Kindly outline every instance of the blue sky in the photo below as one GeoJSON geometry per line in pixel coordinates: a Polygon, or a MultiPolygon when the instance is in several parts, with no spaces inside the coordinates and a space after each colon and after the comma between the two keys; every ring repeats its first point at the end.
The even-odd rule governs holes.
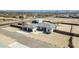
{"type": "Polygon", "coordinates": [[[28,12],[61,12],[72,11],[79,11],[77,10],[0,10],[3,11],[14,11],[23,12],[21,11],[28,12]]]}
{"type": "Polygon", "coordinates": [[[65,12],[67,10],[16,10],[18,11],[22,11],[29,12],[27,11],[34,12],[65,12]]]}

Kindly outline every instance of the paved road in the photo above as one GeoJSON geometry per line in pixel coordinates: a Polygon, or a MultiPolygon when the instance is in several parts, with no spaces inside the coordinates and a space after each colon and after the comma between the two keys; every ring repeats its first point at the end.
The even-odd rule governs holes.
{"type": "Polygon", "coordinates": [[[10,32],[6,30],[0,28],[0,33],[13,38],[17,40],[19,42],[23,44],[32,48],[56,48],[56,46],[50,44],[42,41],[38,40],[28,37],[25,36],[19,33],[15,32],[10,32]]]}

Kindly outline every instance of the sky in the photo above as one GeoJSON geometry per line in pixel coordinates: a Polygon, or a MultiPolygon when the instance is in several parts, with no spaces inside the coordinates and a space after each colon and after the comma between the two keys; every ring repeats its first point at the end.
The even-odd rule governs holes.
{"type": "Polygon", "coordinates": [[[79,10],[0,10],[1,11],[6,11],[11,12],[9,11],[16,12],[73,12],[78,11],[79,13],[79,10]]]}

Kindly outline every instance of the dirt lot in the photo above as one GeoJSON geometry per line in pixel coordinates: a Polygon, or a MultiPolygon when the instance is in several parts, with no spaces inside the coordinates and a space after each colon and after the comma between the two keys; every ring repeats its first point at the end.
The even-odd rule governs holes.
{"type": "Polygon", "coordinates": [[[53,33],[48,35],[44,34],[37,34],[39,35],[35,34],[30,34],[30,37],[33,38],[37,39],[38,40],[44,41],[51,44],[56,46],[59,47],[68,47],[68,41],[70,37],[71,36],[67,36],[62,34],[54,33],[53,31],[53,33]],[[64,38],[63,39],[63,37],[64,37],[64,38]]]}
{"type": "Polygon", "coordinates": [[[12,32],[14,32],[20,29],[13,27],[7,27],[6,28],[2,28],[2,29],[12,32]]]}
{"type": "Polygon", "coordinates": [[[73,26],[72,29],[72,33],[74,33],[79,34],[79,26],[73,26]]]}
{"type": "Polygon", "coordinates": [[[72,41],[74,46],[74,48],[79,48],[79,37],[73,37],[72,39],[74,40],[72,41]]]}
{"type": "Polygon", "coordinates": [[[21,31],[20,33],[21,33],[27,37],[34,38],[32,39],[43,41],[51,44],[56,46],[57,47],[68,47],[68,43],[70,36],[65,35],[57,33],[52,32],[54,33],[50,34],[46,35],[48,34],[39,33],[29,33],[25,32],[27,33],[21,31]]]}
{"type": "Polygon", "coordinates": [[[56,28],[56,30],[65,31],[66,32],[70,32],[71,26],[71,25],[59,24],[58,25],[56,28]]]}
{"type": "MultiPolygon", "coordinates": [[[[3,29],[11,32],[16,33],[22,34],[27,37],[34,38],[30,40],[39,40],[39,41],[48,43],[55,46],[55,47],[62,48],[68,48],[69,40],[70,40],[70,36],[68,35],[61,34],[59,33],[53,32],[50,34],[45,34],[41,32],[38,32],[38,31],[35,33],[31,32],[33,33],[29,33],[22,31],[21,32],[18,28],[10,27],[4,27],[6,28],[1,28],[3,29]]],[[[4,35],[0,34],[1,38],[0,36],[0,41],[3,42],[5,42],[5,44],[9,44],[16,41],[14,40],[16,39],[14,39],[10,37],[8,37],[4,35]],[[4,39],[1,39],[2,38],[4,39]]],[[[72,25],[58,24],[56,29],[59,30],[67,32],[70,32],[71,26],[72,25]]],[[[78,19],[72,19],[74,20],[68,19],[64,19],[63,21],[63,18],[55,18],[57,19],[53,21],[56,22],[60,22],[73,23],[77,23],[78,24],[79,23],[78,19]]],[[[75,48],[79,47],[79,39],[78,41],[79,37],[74,37],[73,35],[72,40],[72,42],[75,48]]],[[[77,26],[73,25],[72,28],[72,33],[76,33],[79,34],[79,26],[77,26]]],[[[28,21],[26,22],[30,22],[34,19],[32,18],[28,18],[28,21]]],[[[45,19],[48,20],[49,20],[49,18],[45,19]]],[[[50,17],[50,19],[51,19],[51,18],[50,17]]],[[[19,37],[18,38],[19,40],[19,37]]],[[[34,44],[34,43],[33,42],[33,44],[34,44]]]]}
{"type": "MultiPolygon", "coordinates": [[[[33,32],[32,33],[27,33],[28,32],[20,31],[19,29],[12,27],[1,28],[10,32],[15,32],[20,34],[23,34],[24,36],[32,38],[34,38],[30,40],[39,40],[39,41],[44,42],[51,44],[51,45],[54,45],[55,47],[59,47],[61,48],[64,47],[65,48],[68,47],[69,39],[71,37],[67,35],[64,35],[59,33],[55,33],[54,31],[53,33],[50,34],[44,34],[45,33],[39,32],[38,30],[36,33],[33,32]]],[[[9,41],[11,41],[10,39],[14,40],[11,38],[9,39],[9,38],[6,37],[6,40],[5,41],[7,40],[8,41],[9,40],[9,41]],[[8,39],[8,40],[7,39],[8,39]]],[[[3,38],[4,36],[2,36],[3,38]]],[[[18,39],[20,39],[18,38],[18,39]]]]}
{"type": "Polygon", "coordinates": [[[2,34],[0,34],[0,42],[5,43],[3,44],[8,45],[16,41],[14,40],[16,39],[12,39],[12,38],[2,34]]]}

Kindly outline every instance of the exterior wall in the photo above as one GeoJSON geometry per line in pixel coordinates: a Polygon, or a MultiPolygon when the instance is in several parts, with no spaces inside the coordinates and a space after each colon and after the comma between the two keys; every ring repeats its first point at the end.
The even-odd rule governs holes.
{"type": "Polygon", "coordinates": [[[55,30],[53,28],[49,31],[53,32],[55,30]]]}
{"type": "Polygon", "coordinates": [[[32,32],[34,30],[32,28],[24,27],[22,30],[29,32],[32,32]]]}
{"type": "Polygon", "coordinates": [[[27,32],[32,32],[33,31],[32,28],[28,28],[27,32]]]}
{"type": "Polygon", "coordinates": [[[51,32],[51,30],[46,28],[42,31],[45,33],[50,34],[51,32]]]}
{"type": "Polygon", "coordinates": [[[44,29],[41,27],[37,27],[37,30],[42,31],[44,29]]]}

